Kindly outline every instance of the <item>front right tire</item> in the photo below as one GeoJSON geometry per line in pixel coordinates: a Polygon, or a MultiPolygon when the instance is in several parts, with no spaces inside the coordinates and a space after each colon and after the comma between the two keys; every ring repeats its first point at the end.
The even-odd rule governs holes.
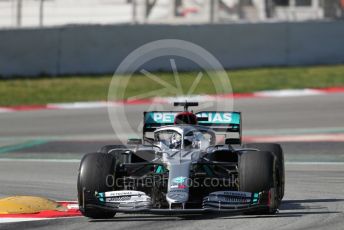
{"type": "Polygon", "coordinates": [[[249,143],[242,146],[245,148],[255,148],[260,150],[261,151],[266,151],[270,152],[274,154],[276,158],[276,162],[277,180],[278,178],[277,185],[277,191],[279,198],[279,203],[283,199],[285,191],[285,174],[284,157],[283,150],[280,144],[270,143],[249,143]]]}
{"type": "Polygon", "coordinates": [[[240,154],[239,161],[239,190],[246,192],[254,192],[269,191],[269,208],[261,210],[258,214],[273,214],[277,211],[278,205],[278,198],[276,194],[274,170],[275,166],[275,160],[274,156],[271,152],[265,151],[245,151],[240,154]]]}

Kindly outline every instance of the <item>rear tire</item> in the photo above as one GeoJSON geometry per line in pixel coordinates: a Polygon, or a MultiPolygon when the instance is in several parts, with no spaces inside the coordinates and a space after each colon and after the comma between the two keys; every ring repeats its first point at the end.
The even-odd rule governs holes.
{"type": "Polygon", "coordinates": [[[272,214],[276,212],[278,206],[277,202],[277,198],[275,194],[274,168],[274,157],[271,152],[263,151],[245,151],[240,155],[239,162],[239,190],[247,192],[254,192],[269,191],[271,197],[271,201],[267,210],[263,210],[258,213],[260,214],[272,214]]]}
{"type": "Polygon", "coordinates": [[[110,153],[114,150],[122,149],[126,149],[128,148],[124,145],[108,145],[101,147],[98,151],[98,152],[103,153],[110,153]]]}
{"type": "Polygon", "coordinates": [[[134,163],[149,162],[155,159],[155,152],[151,150],[137,150],[133,152],[130,153],[130,158],[128,154],[122,154],[128,150],[128,147],[124,145],[106,145],[99,149],[98,152],[103,153],[110,154],[114,156],[118,161],[125,163],[134,163]]]}
{"type": "Polygon", "coordinates": [[[78,201],[80,210],[83,215],[90,218],[97,219],[106,219],[111,218],[117,213],[110,211],[105,211],[101,209],[87,207],[88,204],[96,203],[95,192],[102,192],[111,191],[115,188],[108,186],[108,184],[112,184],[108,181],[108,175],[115,175],[115,167],[116,161],[111,154],[97,153],[91,153],[85,155],[82,159],[80,165],[78,177],[77,187],[78,191],[78,201]]]}
{"type": "Polygon", "coordinates": [[[242,147],[247,148],[255,148],[260,150],[261,151],[266,151],[271,152],[275,155],[276,159],[277,174],[278,180],[277,190],[280,202],[283,199],[285,191],[285,175],[284,156],[282,147],[278,144],[272,143],[248,143],[250,144],[246,144],[242,147]]]}

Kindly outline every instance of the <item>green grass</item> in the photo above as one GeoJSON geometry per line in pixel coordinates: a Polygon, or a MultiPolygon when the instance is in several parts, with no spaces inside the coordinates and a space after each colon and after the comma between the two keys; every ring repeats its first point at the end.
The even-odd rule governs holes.
{"type": "MultiPolygon", "coordinates": [[[[112,76],[110,75],[104,75],[102,76],[77,76],[53,77],[27,78],[23,78],[0,80],[0,106],[40,104],[63,102],[107,100],[108,89],[112,76]]],[[[234,93],[245,93],[263,90],[309,88],[344,86],[344,65],[338,65],[336,66],[302,67],[284,68],[266,68],[235,70],[228,72],[234,93]]],[[[161,88],[161,85],[149,79],[143,75],[138,74],[130,79],[130,83],[125,92],[125,97],[130,97],[161,88]]],[[[195,94],[216,93],[210,77],[205,75],[200,82],[194,93],[195,94]]],[[[197,74],[196,72],[180,73],[184,93],[191,86],[197,74]]],[[[154,73],[169,84],[176,85],[175,81],[171,73],[154,73]]],[[[158,95],[163,96],[171,95],[170,93],[158,95]]]]}

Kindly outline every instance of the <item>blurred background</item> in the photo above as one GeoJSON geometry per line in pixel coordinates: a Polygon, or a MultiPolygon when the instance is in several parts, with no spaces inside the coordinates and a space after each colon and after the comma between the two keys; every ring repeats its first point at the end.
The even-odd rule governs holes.
{"type": "Polygon", "coordinates": [[[344,19],[344,0],[76,0],[72,1],[68,0],[0,0],[0,27],[10,28],[27,27],[58,26],[62,25],[83,24],[118,24],[122,23],[141,24],[182,24],[227,23],[245,23],[289,21],[326,20],[340,20],[344,19]]]}
{"type": "MultiPolygon", "coordinates": [[[[0,106],[6,106],[28,104],[44,104],[56,102],[94,101],[107,100],[107,91],[112,75],[120,64],[131,52],[147,43],[163,39],[178,39],[191,42],[205,49],[215,56],[230,75],[234,93],[247,93],[264,90],[306,88],[318,88],[342,86],[344,69],[344,0],[112,0],[0,0],[0,80],[0,106]]],[[[151,72],[160,72],[160,76],[164,75],[166,81],[173,81],[171,65],[168,57],[161,57],[144,65],[144,69],[151,72]]],[[[176,58],[177,69],[185,76],[195,77],[203,67],[195,65],[192,61],[176,58]]],[[[135,92],[140,85],[145,92],[150,87],[143,78],[134,84],[130,84],[135,92]]],[[[205,86],[196,93],[214,93],[205,86]]]]}

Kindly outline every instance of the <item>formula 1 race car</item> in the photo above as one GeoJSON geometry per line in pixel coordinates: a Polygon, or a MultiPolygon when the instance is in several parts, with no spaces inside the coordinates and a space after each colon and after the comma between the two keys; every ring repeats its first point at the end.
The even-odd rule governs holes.
{"type": "Polygon", "coordinates": [[[174,106],[184,106],[184,111],[178,112],[154,111],[144,112],[143,139],[129,139],[127,145],[110,145],[102,147],[98,152],[86,154],[82,159],[80,165],[77,184],[79,208],[83,215],[90,218],[111,218],[117,213],[145,213],[164,214],[207,213],[211,212],[235,214],[241,213],[274,214],[278,209],[284,194],[284,161],[282,148],[279,144],[265,143],[254,143],[242,145],[241,119],[241,112],[228,112],[208,111],[194,113],[187,108],[191,106],[198,106],[197,102],[176,102],[174,106]]]}

